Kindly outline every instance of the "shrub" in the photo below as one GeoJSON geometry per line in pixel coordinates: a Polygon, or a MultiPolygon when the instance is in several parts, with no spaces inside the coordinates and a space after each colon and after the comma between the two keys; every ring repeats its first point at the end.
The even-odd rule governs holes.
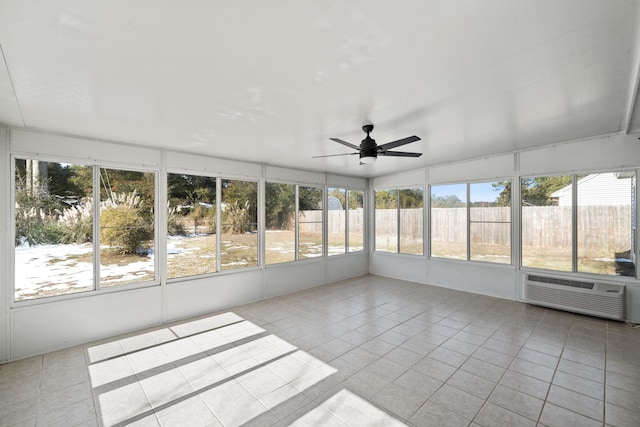
{"type": "Polygon", "coordinates": [[[169,235],[174,236],[185,235],[185,230],[184,226],[181,221],[181,216],[175,207],[171,207],[169,202],[167,205],[168,207],[168,216],[167,231],[169,235]]]}
{"type": "Polygon", "coordinates": [[[102,211],[100,222],[100,238],[102,242],[110,246],[110,249],[117,254],[123,255],[128,254],[135,254],[138,248],[144,248],[144,242],[148,240],[152,237],[152,232],[140,214],[138,209],[134,208],[129,205],[120,205],[107,208],[102,211]]]}
{"type": "Polygon", "coordinates": [[[247,200],[242,207],[237,201],[235,201],[231,204],[229,204],[223,212],[223,222],[225,227],[225,231],[234,234],[243,234],[252,231],[250,219],[250,205],[247,200]]]}

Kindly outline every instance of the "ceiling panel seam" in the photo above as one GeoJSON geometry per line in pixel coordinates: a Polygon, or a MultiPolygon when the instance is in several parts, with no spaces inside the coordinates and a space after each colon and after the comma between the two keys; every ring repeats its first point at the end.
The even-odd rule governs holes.
{"type": "Polygon", "coordinates": [[[0,45],[0,53],[2,57],[4,65],[7,71],[7,73],[11,86],[14,97],[20,116],[23,126],[26,127],[26,124],[22,110],[18,99],[13,80],[5,54],[1,43],[0,45]]]}

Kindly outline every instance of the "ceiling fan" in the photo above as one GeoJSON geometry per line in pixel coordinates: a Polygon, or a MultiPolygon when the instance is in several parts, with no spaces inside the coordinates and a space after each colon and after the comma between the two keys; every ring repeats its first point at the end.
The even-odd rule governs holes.
{"type": "Polygon", "coordinates": [[[375,162],[378,156],[413,157],[420,157],[422,153],[394,151],[388,151],[391,149],[417,141],[422,139],[414,135],[381,145],[377,145],[374,139],[371,138],[369,134],[374,130],[373,124],[365,124],[361,129],[367,134],[366,138],[361,141],[360,147],[337,138],[329,138],[332,140],[355,150],[358,152],[352,153],[337,154],[329,155],[313,156],[313,158],[330,157],[336,156],[353,155],[359,154],[360,160],[360,164],[367,164],[375,162]]]}

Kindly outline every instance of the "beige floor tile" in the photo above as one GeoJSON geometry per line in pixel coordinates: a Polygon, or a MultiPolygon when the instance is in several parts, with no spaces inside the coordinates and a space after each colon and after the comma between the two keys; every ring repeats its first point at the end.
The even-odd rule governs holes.
{"type": "Polygon", "coordinates": [[[410,390],[417,395],[425,399],[425,400],[432,396],[443,384],[442,382],[415,370],[411,369],[394,381],[394,383],[406,389],[410,390]]]}
{"type": "Polygon", "coordinates": [[[498,385],[489,398],[488,401],[497,405],[503,408],[519,414],[532,420],[537,420],[544,403],[544,401],[512,389],[499,385],[498,385]]]}
{"type": "Polygon", "coordinates": [[[471,332],[467,332],[466,329],[459,332],[453,336],[454,339],[479,346],[483,344],[486,341],[487,337],[482,335],[476,334],[471,332]]]}
{"type": "Polygon", "coordinates": [[[640,393],[635,393],[620,389],[610,386],[606,386],[606,395],[605,400],[607,404],[612,404],[638,413],[638,417],[640,417],[640,393]]]}
{"type": "Polygon", "coordinates": [[[487,402],[482,408],[474,420],[479,425],[486,427],[536,427],[536,422],[494,404],[487,402]]]}
{"type": "Polygon", "coordinates": [[[513,361],[509,367],[509,370],[515,371],[532,377],[546,382],[550,382],[552,380],[555,370],[535,363],[529,362],[525,360],[516,358],[513,361]]]}
{"type": "Polygon", "coordinates": [[[565,427],[569,426],[592,427],[602,427],[602,422],[597,421],[574,412],[557,406],[547,402],[544,406],[540,419],[540,423],[548,427],[565,427]]]}
{"type": "Polygon", "coordinates": [[[604,369],[598,368],[578,362],[563,358],[559,362],[557,370],[584,378],[595,382],[604,383],[604,369]]]}
{"type": "Polygon", "coordinates": [[[550,355],[527,348],[522,348],[516,357],[518,359],[520,359],[535,363],[552,369],[556,369],[559,361],[559,357],[554,356],[550,355]]]}
{"type": "Polygon", "coordinates": [[[483,361],[503,368],[507,368],[511,363],[514,357],[494,350],[492,350],[481,346],[472,356],[472,357],[483,361]]]}
{"type": "Polygon", "coordinates": [[[520,347],[512,344],[495,339],[490,338],[480,347],[482,348],[490,350],[501,353],[508,356],[515,357],[518,353],[520,351],[520,347]]]}
{"type": "Polygon", "coordinates": [[[514,371],[508,370],[500,380],[501,385],[511,388],[540,399],[545,400],[550,386],[550,383],[536,379],[514,371]]]}
{"type": "Polygon", "coordinates": [[[606,384],[611,386],[632,392],[636,393],[640,393],[640,380],[625,374],[620,374],[613,372],[607,372],[606,377],[606,384]]]}
{"type": "Polygon", "coordinates": [[[550,389],[547,401],[556,405],[588,417],[601,421],[603,420],[603,401],[554,385],[552,385],[550,389]]]}
{"type": "Polygon", "coordinates": [[[371,399],[391,383],[391,381],[380,376],[369,372],[360,371],[343,382],[344,388],[367,400],[371,399]]]}
{"type": "Polygon", "coordinates": [[[416,370],[431,377],[444,382],[456,371],[455,367],[448,365],[444,363],[428,357],[425,357],[412,368],[416,370]]]}
{"type": "Polygon", "coordinates": [[[605,388],[604,384],[593,381],[577,376],[556,370],[553,380],[553,384],[572,391],[586,395],[599,400],[603,400],[605,388]]]}
{"type": "MultiPolygon", "coordinates": [[[[202,398],[207,405],[224,425],[240,425],[249,421],[259,416],[268,411],[266,407],[237,382],[233,380],[214,388],[208,390],[200,394],[202,398]]],[[[273,416],[276,422],[277,417],[273,416]]]]}
{"type": "Polygon", "coordinates": [[[221,423],[215,415],[199,396],[195,396],[158,411],[156,415],[161,426],[201,426],[222,427],[221,423]]]}
{"type": "Polygon", "coordinates": [[[477,345],[458,340],[453,337],[442,344],[441,347],[444,348],[455,351],[464,355],[469,356],[475,352],[479,348],[477,345]]]}
{"type": "Polygon", "coordinates": [[[483,405],[484,400],[477,397],[471,394],[445,384],[428,400],[461,415],[469,420],[473,419],[483,405]]]}
{"type": "Polygon", "coordinates": [[[640,412],[635,412],[628,409],[623,408],[616,405],[606,404],[605,411],[605,424],[618,427],[637,427],[639,423],[640,417],[640,412]]]}
{"type": "Polygon", "coordinates": [[[97,396],[98,406],[98,410],[103,425],[111,425],[123,422],[127,422],[145,413],[152,413],[152,408],[142,388],[139,383],[133,383],[101,394],[97,396]]]}
{"type": "Polygon", "coordinates": [[[427,356],[427,357],[457,368],[459,367],[467,360],[468,356],[446,348],[438,347],[427,356]]]}
{"type": "Polygon", "coordinates": [[[392,361],[403,366],[407,368],[411,368],[425,356],[406,349],[402,347],[398,347],[393,350],[387,353],[383,357],[384,359],[392,361]]]}
{"type": "Polygon", "coordinates": [[[7,425],[17,425],[32,419],[35,420],[37,413],[37,397],[33,397],[26,400],[8,405],[3,405],[0,409],[0,420],[7,425]]]}
{"type": "Polygon", "coordinates": [[[446,384],[457,388],[471,394],[484,400],[486,400],[496,386],[496,383],[467,372],[458,369],[446,382],[446,384]]]}
{"type": "Polygon", "coordinates": [[[402,420],[408,420],[425,402],[427,398],[420,395],[395,383],[391,383],[371,400],[374,404],[388,412],[390,412],[402,420]]]}
{"type": "Polygon", "coordinates": [[[64,407],[55,409],[49,412],[38,413],[37,424],[44,426],[53,426],[57,425],[64,426],[75,426],[84,422],[88,422],[96,419],[96,412],[94,402],[92,398],[88,398],[88,399],[77,402],[64,407]]]}
{"type": "Polygon", "coordinates": [[[460,368],[462,370],[486,379],[493,382],[498,382],[502,377],[505,373],[506,369],[500,367],[481,360],[470,356],[460,368]]]}
{"type": "Polygon", "coordinates": [[[470,424],[470,420],[450,410],[431,401],[427,401],[410,419],[409,422],[416,427],[465,427],[470,424]]]}

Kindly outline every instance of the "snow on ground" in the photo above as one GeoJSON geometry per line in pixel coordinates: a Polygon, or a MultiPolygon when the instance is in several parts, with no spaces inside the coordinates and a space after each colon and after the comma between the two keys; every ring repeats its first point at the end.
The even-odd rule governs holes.
{"type": "MultiPolygon", "coordinates": [[[[93,286],[93,265],[91,257],[93,247],[91,243],[79,244],[40,245],[32,246],[26,244],[15,248],[15,297],[17,301],[38,297],[59,295],[91,290],[93,286]]],[[[138,261],[122,265],[100,265],[101,281],[102,286],[110,286],[147,280],[152,280],[154,273],[154,255],[152,250],[147,257],[140,257],[138,261]]],[[[191,236],[171,236],[167,238],[167,251],[169,259],[197,254],[199,247],[187,248],[182,247],[186,238],[202,236],[193,235],[191,236]]],[[[307,248],[306,258],[318,257],[322,254],[320,245],[307,242],[301,244],[307,248]]],[[[233,245],[233,242],[223,242],[223,253],[230,250],[240,252],[251,248],[241,245],[233,245]]],[[[295,248],[277,248],[284,253],[294,253],[295,248]]],[[[243,265],[241,259],[227,263],[231,265],[243,265]]],[[[201,258],[212,258],[211,254],[197,255],[201,258]]],[[[336,253],[329,247],[329,254],[336,253]]],[[[340,253],[344,253],[344,248],[340,248],[340,253]]]]}
{"type": "MultiPolygon", "coordinates": [[[[49,296],[65,294],[93,289],[93,264],[91,258],[93,247],[91,243],[80,244],[23,246],[15,247],[15,300],[21,300],[44,296],[49,296]]],[[[139,261],[123,265],[110,264],[101,266],[101,276],[103,285],[109,286],[137,281],[144,277],[153,276],[154,268],[154,257],[152,253],[139,261]]]]}

